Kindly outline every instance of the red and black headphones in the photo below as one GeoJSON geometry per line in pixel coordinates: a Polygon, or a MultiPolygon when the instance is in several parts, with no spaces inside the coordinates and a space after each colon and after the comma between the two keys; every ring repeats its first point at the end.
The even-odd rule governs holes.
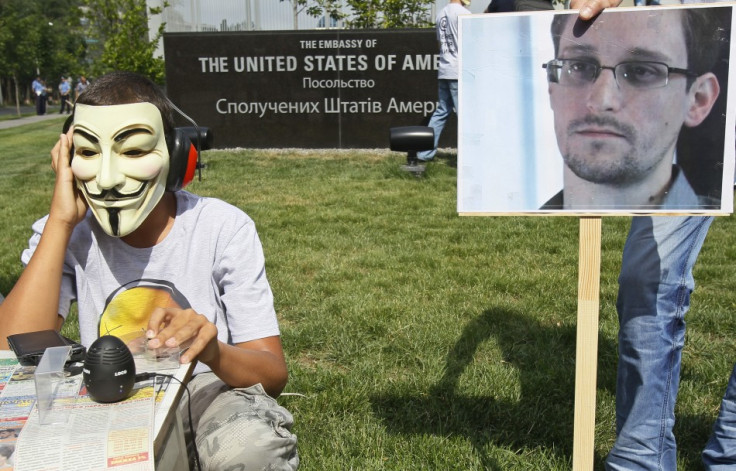
{"type": "MultiPolygon", "coordinates": [[[[167,177],[166,188],[167,191],[177,191],[187,186],[194,178],[196,170],[201,168],[200,161],[200,150],[202,147],[200,131],[204,128],[194,127],[176,127],[173,132],[166,136],[167,146],[170,158],[169,168],[167,177]]],[[[206,129],[205,129],[205,134],[210,135],[206,129]]]]}

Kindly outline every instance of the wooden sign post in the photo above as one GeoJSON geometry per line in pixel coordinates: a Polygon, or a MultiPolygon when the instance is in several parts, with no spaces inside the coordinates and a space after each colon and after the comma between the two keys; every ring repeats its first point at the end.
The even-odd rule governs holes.
{"type": "Polygon", "coordinates": [[[576,352],[576,367],[574,419],[573,471],[589,471],[593,469],[595,426],[599,304],[601,252],[601,217],[581,217],[580,222],[579,245],[578,305],[576,352]]]}

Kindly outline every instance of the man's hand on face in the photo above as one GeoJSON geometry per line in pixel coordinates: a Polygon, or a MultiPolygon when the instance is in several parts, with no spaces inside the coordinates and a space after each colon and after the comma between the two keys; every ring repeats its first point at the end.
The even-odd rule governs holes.
{"type": "Polygon", "coordinates": [[[66,134],[62,134],[51,152],[52,161],[51,165],[56,174],[56,181],[49,216],[73,228],[83,219],[87,211],[86,201],[77,189],[74,177],[70,167],[70,156],[73,130],[72,126],[66,134]]]}
{"type": "Polygon", "coordinates": [[[601,12],[606,8],[619,6],[622,2],[622,0],[571,0],[570,8],[575,9],[579,9],[579,17],[583,20],[590,20],[601,12]]]}

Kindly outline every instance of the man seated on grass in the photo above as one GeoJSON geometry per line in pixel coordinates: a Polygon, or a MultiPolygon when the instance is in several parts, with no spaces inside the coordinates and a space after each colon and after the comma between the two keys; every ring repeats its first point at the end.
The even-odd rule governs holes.
{"type": "MultiPolygon", "coordinates": [[[[202,469],[297,469],[296,437],[290,433],[292,415],[274,401],[287,383],[287,372],[270,287],[265,273],[263,252],[253,221],[240,210],[217,199],[199,197],[181,189],[179,153],[173,141],[173,106],[157,86],[138,74],[115,72],[98,79],[81,94],[75,108],[73,127],[59,138],[51,153],[56,179],[49,214],[33,225],[35,233],[22,257],[27,266],[0,308],[0,347],[7,349],[7,335],[46,329],[60,329],[69,312],[72,301],[77,301],[81,342],[87,346],[104,333],[145,332],[150,348],[190,345],[181,355],[181,363],[199,361],[189,386],[196,440],[188,437],[190,456],[198,450],[202,469]]],[[[189,421],[186,402],[181,405],[184,421],[189,421]]]]}

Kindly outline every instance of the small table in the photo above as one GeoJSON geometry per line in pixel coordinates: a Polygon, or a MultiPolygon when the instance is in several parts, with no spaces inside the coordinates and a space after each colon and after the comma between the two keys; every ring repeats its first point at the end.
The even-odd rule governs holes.
{"type": "Polygon", "coordinates": [[[154,429],[153,433],[155,438],[153,444],[156,471],[177,471],[189,468],[184,431],[181,415],[178,410],[178,405],[184,392],[182,385],[187,383],[191,377],[196,362],[190,362],[179,367],[173,375],[176,380],[171,380],[160,403],[156,404],[154,429]]]}
{"type": "MultiPolygon", "coordinates": [[[[170,380],[163,394],[162,399],[156,402],[154,414],[153,437],[154,462],[156,470],[169,471],[188,469],[188,460],[182,418],[178,411],[178,405],[184,390],[183,385],[190,379],[196,362],[192,362],[175,368],[158,371],[159,373],[173,376],[176,379],[170,380]]],[[[4,360],[6,365],[9,359],[17,361],[14,353],[9,350],[0,350],[0,360],[4,360]]]]}

